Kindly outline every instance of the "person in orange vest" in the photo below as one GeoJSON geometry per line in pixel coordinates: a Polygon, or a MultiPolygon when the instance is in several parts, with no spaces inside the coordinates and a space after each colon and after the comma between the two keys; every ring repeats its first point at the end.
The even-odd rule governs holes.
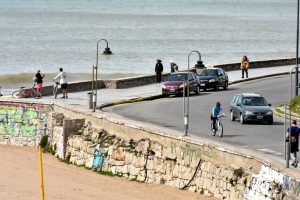
{"type": "Polygon", "coordinates": [[[240,67],[242,71],[242,78],[244,78],[244,73],[246,73],[246,78],[248,78],[248,71],[249,65],[249,61],[247,57],[248,56],[243,56],[243,58],[241,62],[241,66],[240,67]]]}

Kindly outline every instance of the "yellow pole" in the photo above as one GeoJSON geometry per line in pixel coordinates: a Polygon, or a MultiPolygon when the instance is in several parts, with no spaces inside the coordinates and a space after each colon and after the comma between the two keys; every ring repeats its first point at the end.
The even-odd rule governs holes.
{"type": "Polygon", "coordinates": [[[42,149],[40,145],[39,148],[39,159],[40,163],[39,161],[40,165],[40,179],[41,195],[41,200],[44,200],[44,183],[43,174],[43,170],[42,155],[42,149]]]}

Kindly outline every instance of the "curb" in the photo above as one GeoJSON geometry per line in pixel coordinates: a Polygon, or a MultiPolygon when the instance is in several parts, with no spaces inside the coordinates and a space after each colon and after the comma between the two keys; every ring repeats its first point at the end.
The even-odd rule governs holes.
{"type": "Polygon", "coordinates": [[[255,80],[260,79],[271,77],[276,76],[291,74],[288,72],[282,72],[280,73],[271,74],[260,76],[254,77],[252,78],[242,79],[234,81],[232,81],[228,83],[230,85],[239,83],[244,82],[255,80]]]}
{"type": "Polygon", "coordinates": [[[147,101],[163,98],[164,96],[161,94],[157,94],[159,95],[155,95],[144,97],[139,97],[126,100],[121,100],[115,101],[108,103],[103,104],[99,106],[96,106],[98,107],[96,108],[101,110],[102,108],[109,107],[111,106],[124,104],[129,103],[134,103],[138,102],[147,101]]]}
{"type": "MultiPolygon", "coordinates": [[[[121,100],[115,101],[108,103],[103,104],[99,106],[97,106],[97,109],[101,110],[101,109],[112,106],[119,105],[127,103],[135,103],[137,102],[148,101],[162,98],[166,97],[165,96],[161,94],[156,94],[158,95],[154,95],[146,97],[139,97],[131,99],[125,100],[121,100]]],[[[243,79],[238,80],[229,82],[228,85],[233,85],[239,83],[246,82],[254,80],[260,79],[277,76],[289,74],[289,72],[281,72],[283,73],[278,73],[266,75],[243,79]]]]}
{"type": "MultiPolygon", "coordinates": [[[[275,115],[284,119],[285,117],[284,111],[284,107],[283,105],[279,105],[275,107],[273,111],[274,115],[275,115]]],[[[291,113],[291,119],[296,119],[298,121],[300,120],[300,116],[294,113],[291,113]]],[[[287,118],[285,119],[289,119],[290,118],[289,111],[286,116],[287,118]]]]}

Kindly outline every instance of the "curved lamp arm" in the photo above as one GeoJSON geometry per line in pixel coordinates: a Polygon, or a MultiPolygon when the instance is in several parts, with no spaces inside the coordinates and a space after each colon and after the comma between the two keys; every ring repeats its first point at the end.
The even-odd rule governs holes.
{"type": "Polygon", "coordinates": [[[195,50],[194,50],[190,52],[188,56],[188,72],[189,70],[189,65],[190,55],[195,52],[196,53],[199,55],[199,61],[201,61],[201,55],[199,51],[195,50]]]}

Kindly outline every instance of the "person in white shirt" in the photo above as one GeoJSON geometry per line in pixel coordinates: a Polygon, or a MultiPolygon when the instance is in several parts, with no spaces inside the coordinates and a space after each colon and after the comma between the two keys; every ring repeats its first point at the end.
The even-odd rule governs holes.
{"type": "Polygon", "coordinates": [[[59,71],[60,71],[59,74],[52,80],[55,80],[59,78],[59,83],[60,83],[63,95],[64,96],[60,98],[64,98],[62,99],[67,98],[68,98],[67,88],[68,82],[67,84],[67,79],[66,79],[67,77],[66,72],[63,71],[63,68],[60,68],[59,71]]]}

